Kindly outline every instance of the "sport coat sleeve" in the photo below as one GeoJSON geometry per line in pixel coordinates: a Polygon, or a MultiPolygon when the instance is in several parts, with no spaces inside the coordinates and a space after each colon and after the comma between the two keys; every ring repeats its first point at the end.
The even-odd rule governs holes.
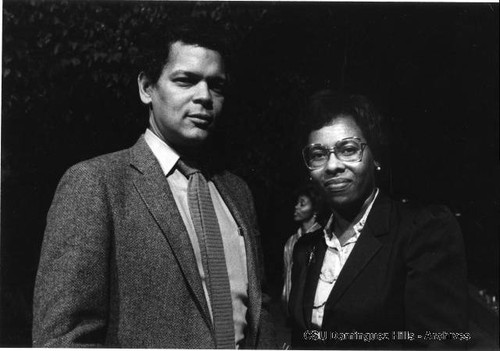
{"type": "Polygon", "coordinates": [[[451,332],[462,333],[467,331],[467,294],[466,265],[463,240],[459,226],[451,213],[445,206],[431,206],[414,217],[412,225],[416,228],[409,239],[406,252],[407,276],[405,292],[405,317],[408,330],[419,332],[423,335],[427,332],[451,332]]]}
{"type": "Polygon", "coordinates": [[[36,281],[34,295],[33,342],[34,347],[102,347],[105,339],[108,308],[110,236],[113,230],[106,198],[106,191],[102,177],[97,170],[84,164],[79,164],[68,170],[59,183],[47,218],[47,222],[36,281]]]}

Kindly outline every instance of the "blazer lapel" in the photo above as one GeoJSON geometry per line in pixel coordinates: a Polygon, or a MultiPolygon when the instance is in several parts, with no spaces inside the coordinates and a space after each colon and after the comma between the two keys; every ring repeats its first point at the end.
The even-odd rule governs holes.
{"type": "Polygon", "coordinates": [[[326,310],[332,307],[342,296],[355,279],[379,250],[382,245],[378,238],[376,238],[387,234],[389,230],[389,214],[388,206],[390,206],[389,201],[384,194],[380,193],[375,202],[367,219],[367,221],[355,246],[344,266],[333,289],[332,290],[325,306],[325,317],[326,315],[326,310]]]}
{"type": "Polygon", "coordinates": [[[239,207],[233,192],[229,188],[221,175],[214,175],[213,180],[221,196],[231,213],[238,226],[240,233],[244,237],[246,254],[247,270],[248,281],[249,315],[248,325],[249,331],[247,335],[246,345],[250,347],[255,344],[255,339],[260,318],[262,300],[259,273],[259,268],[257,265],[257,254],[256,250],[257,244],[252,232],[253,228],[248,227],[249,221],[239,207]]]}
{"type": "Polygon", "coordinates": [[[175,256],[193,294],[196,302],[201,310],[207,324],[211,327],[212,323],[198,270],[196,260],[190,239],[181,216],[177,207],[171,190],[159,164],[143,137],[141,137],[137,143],[130,150],[130,163],[136,170],[133,174],[134,184],[146,206],[161,229],[175,256]]]}
{"type": "Polygon", "coordinates": [[[322,235],[317,244],[311,248],[308,259],[308,263],[307,272],[304,290],[303,305],[303,317],[304,323],[307,329],[315,329],[311,323],[312,312],[318,281],[327,247],[322,235]]]}

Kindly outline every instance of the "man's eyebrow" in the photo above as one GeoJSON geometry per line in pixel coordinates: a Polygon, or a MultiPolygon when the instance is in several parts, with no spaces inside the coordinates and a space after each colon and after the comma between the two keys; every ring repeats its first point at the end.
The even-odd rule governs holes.
{"type": "Polygon", "coordinates": [[[180,69],[174,71],[173,72],[172,70],[171,75],[182,75],[191,76],[195,77],[200,76],[200,75],[190,71],[187,71],[180,69]]]}
{"type": "MultiPolygon", "coordinates": [[[[176,70],[171,73],[171,76],[176,76],[183,75],[189,78],[197,79],[201,79],[203,77],[202,75],[195,72],[182,70],[176,70]]],[[[212,76],[208,77],[208,80],[219,80],[226,81],[227,79],[225,74],[219,74],[212,76]]]]}

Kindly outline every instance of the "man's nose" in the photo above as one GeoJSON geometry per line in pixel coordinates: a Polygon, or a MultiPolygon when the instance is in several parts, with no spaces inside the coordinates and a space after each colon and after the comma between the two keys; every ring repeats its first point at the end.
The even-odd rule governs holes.
{"type": "Polygon", "coordinates": [[[212,101],[212,97],[208,84],[204,81],[200,81],[196,86],[196,90],[194,96],[194,101],[197,102],[204,104],[210,103],[212,101]]]}

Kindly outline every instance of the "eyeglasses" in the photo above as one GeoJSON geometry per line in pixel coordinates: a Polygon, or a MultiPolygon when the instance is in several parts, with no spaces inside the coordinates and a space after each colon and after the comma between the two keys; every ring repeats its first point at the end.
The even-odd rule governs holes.
{"type": "Polygon", "coordinates": [[[331,153],[334,153],[337,159],[342,162],[360,162],[362,159],[364,149],[367,144],[362,142],[360,138],[356,137],[350,137],[338,141],[332,148],[321,144],[312,144],[305,147],[302,151],[303,157],[306,165],[310,170],[314,170],[323,167],[328,161],[331,153]]]}

